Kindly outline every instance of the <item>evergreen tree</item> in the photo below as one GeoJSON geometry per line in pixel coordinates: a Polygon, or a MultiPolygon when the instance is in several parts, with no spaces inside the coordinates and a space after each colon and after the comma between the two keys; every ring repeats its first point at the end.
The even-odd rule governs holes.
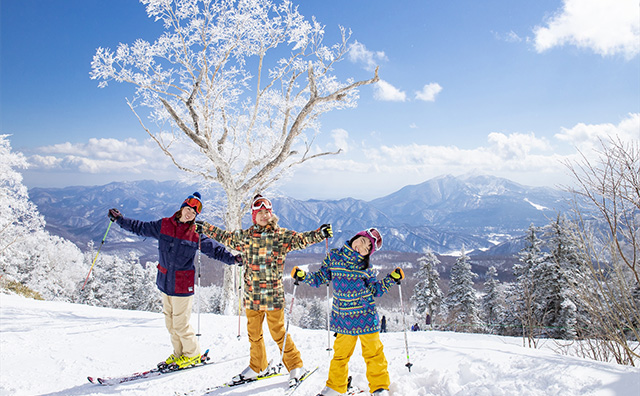
{"type": "Polygon", "coordinates": [[[321,329],[326,328],[326,311],[322,303],[319,299],[315,298],[306,304],[306,308],[300,319],[299,323],[300,327],[311,329],[321,329]]]}
{"type": "Polygon", "coordinates": [[[513,329],[523,329],[525,335],[531,339],[536,333],[536,329],[539,325],[538,319],[534,314],[534,303],[533,299],[534,291],[534,268],[538,268],[546,259],[547,255],[542,252],[543,241],[538,236],[540,230],[532,224],[529,227],[525,236],[525,246],[518,254],[519,263],[515,264],[513,268],[515,279],[513,287],[509,287],[507,293],[507,308],[505,312],[504,324],[513,329]]]}
{"type": "Polygon", "coordinates": [[[440,277],[436,268],[441,262],[432,251],[429,251],[423,256],[417,259],[420,267],[415,277],[419,280],[415,287],[411,300],[415,303],[417,312],[424,317],[425,313],[429,315],[433,321],[433,314],[439,310],[443,300],[443,294],[439,285],[440,277]]]}
{"type": "Polygon", "coordinates": [[[474,328],[480,325],[478,305],[473,280],[477,275],[472,272],[469,258],[466,254],[464,247],[462,247],[460,257],[458,257],[451,271],[451,277],[450,288],[445,301],[449,312],[449,323],[456,325],[458,324],[467,325],[469,330],[474,330],[474,328]]]}
{"type": "Polygon", "coordinates": [[[482,308],[486,322],[490,325],[500,322],[502,318],[502,311],[503,297],[500,288],[500,283],[497,277],[497,271],[494,266],[490,266],[486,273],[486,279],[484,285],[484,295],[482,299],[482,308]]]}
{"type": "Polygon", "coordinates": [[[579,298],[575,295],[579,285],[589,281],[585,272],[586,268],[580,257],[577,242],[572,231],[570,223],[562,216],[558,215],[556,220],[547,227],[547,243],[550,253],[548,260],[540,265],[534,272],[539,283],[535,290],[535,297],[544,325],[550,328],[549,335],[556,338],[572,339],[577,335],[577,325],[584,326],[588,321],[584,313],[585,309],[580,307],[579,298]]]}

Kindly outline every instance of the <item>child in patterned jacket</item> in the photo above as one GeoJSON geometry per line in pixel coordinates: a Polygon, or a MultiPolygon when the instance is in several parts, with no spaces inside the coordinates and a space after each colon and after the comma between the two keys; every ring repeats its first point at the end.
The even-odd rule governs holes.
{"type": "Polygon", "coordinates": [[[252,202],[252,215],[253,225],[246,230],[226,231],[205,222],[196,222],[196,232],[201,233],[232,249],[240,251],[244,265],[244,298],[247,321],[247,329],[250,342],[250,364],[245,370],[233,378],[234,382],[253,379],[267,373],[270,368],[267,361],[262,329],[265,316],[272,337],[283,353],[282,360],[290,375],[289,382],[291,386],[295,385],[305,373],[301,356],[290,335],[286,336],[286,347],[285,342],[284,310],[285,306],[282,279],[286,254],[293,250],[300,250],[332,236],[331,224],[324,224],[316,230],[298,233],[278,226],[278,218],[272,211],[272,201],[258,194],[252,202]]]}
{"type": "Polygon", "coordinates": [[[348,363],[354,351],[357,340],[360,339],[363,357],[367,367],[366,373],[371,393],[376,396],[388,395],[390,382],[387,364],[379,334],[380,330],[380,321],[375,305],[374,297],[380,296],[387,292],[394,283],[398,283],[405,277],[401,268],[397,268],[379,282],[376,278],[376,271],[369,266],[369,256],[382,247],[382,236],[376,228],[359,232],[339,249],[332,249],[327,255],[318,271],[307,273],[296,266],[292,271],[292,277],[297,281],[316,287],[329,282],[333,282],[333,304],[329,329],[337,333],[334,345],[334,355],[331,361],[326,386],[317,396],[337,396],[346,392],[348,384],[348,363]]]}

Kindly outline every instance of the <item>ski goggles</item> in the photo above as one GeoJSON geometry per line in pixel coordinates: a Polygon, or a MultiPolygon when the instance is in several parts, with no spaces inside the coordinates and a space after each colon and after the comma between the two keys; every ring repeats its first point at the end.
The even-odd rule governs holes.
{"type": "Polygon", "coordinates": [[[188,197],[184,202],[184,204],[190,207],[195,210],[196,214],[200,214],[202,210],[202,203],[198,198],[194,197],[188,197]]]}
{"type": "Polygon", "coordinates": [[[379,231],[375,228],[370,228],[365,231],[370,238],[374,240],[375,248],[376,252],[377,251],[382,247],[382,237],[379,231]]]}
{"type": "Polygon", "coordinates": [[[252,209],[253,211],[257,211],[261,209],[262,208],[269,210],[273,209],[272,208],[272,204],[271,201],[266,198],[261,197],[255,200],[252,205],[252,209]]]}

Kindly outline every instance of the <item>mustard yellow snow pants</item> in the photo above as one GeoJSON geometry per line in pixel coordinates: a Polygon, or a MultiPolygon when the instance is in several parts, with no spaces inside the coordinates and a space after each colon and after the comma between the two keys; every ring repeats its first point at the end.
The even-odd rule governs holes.
{"type": "Polygon", "coordinates": [[[173,352],[176,357],[183,355],[189,357],[200,356],[200,350],[195,332],[190,324],[190,319],[194,297],[192,296],[183,297],[177,296],[170,296],[162,293],[163,311],[166,326],[170,334],[173,347],[173,352]]]}
{"type": "MultiPolygon", "coordinates": [[[[247,328],[250,344],[250,368],[256,372],[259,372],[267,368],[268,364],[263,335],[263,322],[266,315],[267,324],[273,340],[277,343],[281,352],[283,346],[285,333],[284,318],[284,309],[265,311],[261,311],[246,309],[247,323],[247,328]]],[[[303,365],[300,352],[297,349],[289,332],[286,337],[286,344],[283,358],[283,362],[288,371],[304,366],[303,365]]]]}
{"type": "Polygon", "coordinates": [[[348,379],[348,363],[353,353],[358,339],[360,339],[363,358],[366,364],[366,374],[369,384],[370,392],[380,389],[389,389],[390,383],[389,374],[387,368],[387,361],[383,351],[383,345],[380,340],[379,333],[374,333],[355,336],[343,334],[338,334],[334,343],[334,356],[330,363],[329,374],[326,386],[340,393],[344,393],[347,391],[348,379]]]}

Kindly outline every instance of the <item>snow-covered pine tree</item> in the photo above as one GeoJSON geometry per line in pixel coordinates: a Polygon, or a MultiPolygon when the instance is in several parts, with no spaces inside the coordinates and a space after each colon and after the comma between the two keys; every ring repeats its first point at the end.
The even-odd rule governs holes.
{"type": "Polygon", "coordinates": [[[22,153],[12,151],[7,134],[0,135],[0,205],[1,209],[0,214],[0,270],[9,274],[9,269],[4,267],[2,259],[6,250],[17,241],[28,236],[33,231],[44,228],[44,219],[39,213],[36,206],[29,198],[27,188],[22,183],[22,175],[15,168],[26,168],[28,164],[26,159],[22,153]]]}
{"type": "Polygon", "coordinates": [[[314,298],[307,301],[306,308],[303,313],[299,321],[299,326],[303,328],[312,329],[326,329],[326,310],[324,305],[322,301],[318,298],[314,298]]]}
{"type": "Polygon", "coordinates": [[[590,281],[585,272],[586,267],[579,254],[579,248],[569,221],[559,214],[556,219],[549,224],[546,234],[547,238],[546,243],[549,249],[549,256],[547,262],[539,268],[540,279],[544,282],[537,289],[535,299],[541,307],[544,314],[543,325],[550,327],[549,332],[554,338],[573,339],[577,334],[577,326],[586,327],[589,322],[585,314],[585,309],[580,307],[580,299],[576,295],[577,285],[590,281]]]}
{"type": "Polygon", "coordinates": [[[484,315],[485,321],[493,332],[494,326],[499,324],[502,319],[504,299],[498,278],[497,270],[494,266],[490,266],[486,272],[484,286],[484,294],[482,298],[482,311],[484,315]]]}
{"type": "Polygon", "coordinates": [[[478,276],[471,271],[470,259],[467,255],[463,245],[460,256],[456,260],[451,272],[451,278],[449,291],[445,299],[445,303],[448,309],[448,324],[455,326],[460,325],[459,330],[470,332],[478,331],[481,324],[479,313],[478,304],[473,279],[478,276]]]}
{"type": "Polygon", "coordinates": [[[441,263],[433,251],[429,251],[417,259],[420,267],[415,277],[419,280],[415,287],[411,300],[415,304],[417,313],[424,317],[429,314],[433,324],[434,314],[438,312],[443,301],[443,294],[439,285],[440,277],[436,268],[441,263]]]}
{"type": "MultiPolygon", "coordinates": [[[[358,87],[379,81],[377,70],[371,79],[363,81],[340,80],[332,73],[350,49],[348,30],[340,28],[340,42],[330,46],[323,44],[324,26],[315,20],[306,20],[289,0],[276,1],[264,0],[257,1],[143,0],[149,17],[164,22],[165,32],[153,43],[138,38],[133,45],[120,44],[115,51],[105,48],[98,48],[91,64],[91,78],[101,80],[99,87],[105,87],[109,81],[124,82],[135,85],[136,93],[130,106],[149,135],[180,170],[196,175],[208,183],[218,183],[226,193],[225,227],[229,230],[240,229],[242,215],[248,211],[252,197],[257,193],[262,193],[298,165],[314,158],[340,152],[325,152],[313,145],[314,134],[320,132],[320,116],[333,110],[356,107],[358,87]],[[157,128],[154,132],[142,121],[146,115],[157,128]]],[[[237,301],[233,287],[233,268],[227,267],[224,274],[226,312],[232,314],[237,301]]]]}
{"type": "Polygon", "coordinates": [[[510,335],[515,334],[520,334],[529,339],[530,342],[534,342],[537,334],[540,323],[534,313],[534,303],[533,299],[534,291],[534,269],[546,260],[547,255],[542,250],[543,240],[537,235],[541,233],[539,228],[531,224],[528,229],[524,239],[526,244],[518,254],[519,264],[517,262],[513,267],[513,272],[516,279],[512,287],[507,287],[506,305],[505,316],[503,322],[507,328],[506,333],[510,335]]]}
{"type": "Polygon", "coordinates": [[[22,183],[22,175],[14,168],[25,168],[27,164],[25,157],[20,153],[13,153],[7,135],[0,135],[0,208],[0,274],[6,279],[16,281],[38,292],[44,299],[53,300],[69,301],[74,297],[75,283],[82,275],[82,253],[74,244],[59,237],[50,235],[44,228],[45,223],[35,204],[30,200],[27,189],[22,183]]]}

